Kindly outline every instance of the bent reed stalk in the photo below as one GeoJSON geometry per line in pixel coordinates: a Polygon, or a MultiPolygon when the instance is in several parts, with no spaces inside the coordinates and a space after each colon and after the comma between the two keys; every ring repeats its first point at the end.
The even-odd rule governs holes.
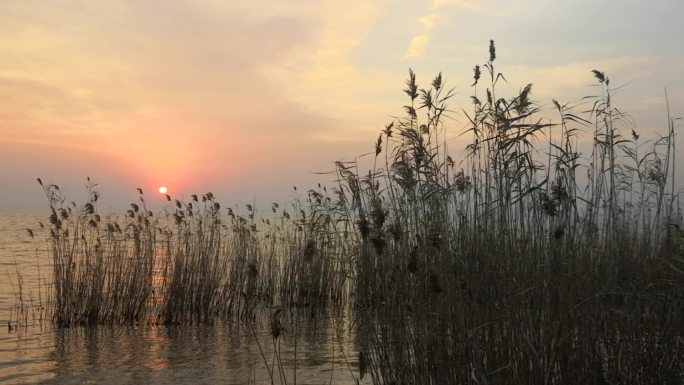
{"type": "Polygon", "coordinates": [[[491,40],[486,64],[475,67],[471,111],[462,110],[467,122],[464,132],[473,138],[459,164],[448,153],[446,123],[453,91],[446,88],[440,73],[426,89],[420,88],[412,70],[406,83],[406,116],[389,123],[377,138],[371,170],[361,173],[359,162],[336,162],[336,186],[309,190],[304,201],[293,201],[290,214],[273,203],[272,216],[259,219],[250,204],[244,217],[222,208],[210,192],[189,202],[173,201],[162,217],[148,212],[142,194],[123,219],[98,214],[96,185],[89,183],[90,200],[82,207],[66,205],[57,185],[43,186],[51,204],[50,235],[54,265],[54,321],[61,326],[83,324],[212,322],[222,318],[254,319],[257,310],[279,304],[316,310],[354,305],[363,367],[375,383],[418,384],[533,384],[681,383],[684,369],[684,236],[675,179],[675,119],[669,116],[666,133],[655,142],[643,142],[629,118],[612,103],[610,80],[602,71],[592,71],[600,91],[587,111],[575,112],[582,106],[553,102],[558,120],[541,117],[541,108],[531,100],[531,83],[513,97],[503,98],[497,87],[506,77],[495,69],[496,49],[491,40]],[[588,144],[579,134],[590,131],[588,144]]]}

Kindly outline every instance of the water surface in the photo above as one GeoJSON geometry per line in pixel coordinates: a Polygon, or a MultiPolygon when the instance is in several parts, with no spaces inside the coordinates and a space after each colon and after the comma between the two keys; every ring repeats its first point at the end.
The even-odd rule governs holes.
{"type": "MultiPolygon", "coordinates": [[[[26,214],[0,214],[0,351],[0,384],[261,384],[280,383],[295,384],[310,384],[354,384],[358,374],[358,346],[349,315],[320,315],[314,319],[296,312],[284,312],[283,323],[287,331],[275,342],[268,331],[268,312],[251,324],[223,321],[210,325],[146,326],[105,326],[56,329],[47,322],[40,322],[40,305],[50,306],[44,290],[51,282],[50,260],[44,235],[38,226],[41,216],[26,214]],[[21,320],[17,320],[17,304],[21,301],[27,310],[21,320]],[[34,230],[35,240],[30,237],[27,228],[34,230]]],[[[367,377],[360,383],[369,383],[367,377]]]]}

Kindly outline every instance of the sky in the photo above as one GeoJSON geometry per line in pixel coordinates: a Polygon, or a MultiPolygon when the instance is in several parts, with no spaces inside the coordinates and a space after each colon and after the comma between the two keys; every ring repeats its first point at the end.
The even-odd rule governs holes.
{"type": "Polygon", "coordinates": [[[439,71],[456,93],[452,103],[454,113],[447,126],[454,159],[460,159],[465,118],[459,111],[469,105],[473,67],[488,60],[489,39],[496,40],[498,68],[508,79],[498,90],[511,97],[528,83],[533,83],[533,99],[550,112],[553,99],[571,103],[596,92],[592,69],[603,70],[620,89],[614,93],[613,103],[631,115],[638,133],[647,138],[666,131],[665,87],[673,116],[684,116],[684,51],[683,2],[679,0],[558,0],[386,0],[368,1],[346,0],[133,0],[127,1],[1,0],[0,7],[0,212],[44,210],[48,205],[36,178],[59,185],[69,200],[83,201],[87,176],[98,183],[102,208],[116,210],[137,199],[137,187],[143,188],[151,204],[163,204],[157,189],[164,185],[175,199],[210,191],[225,205],[259,202],[268,209],[271,201],[287,202],[294,197],[293,185],[304,191],[318,182],[329,183],[335,160],[350,160],[372,150],[379,131],[401,112],[407,101],[402,89],[410,67],[415,70],[419,83],[426,86],[439,71]]]}

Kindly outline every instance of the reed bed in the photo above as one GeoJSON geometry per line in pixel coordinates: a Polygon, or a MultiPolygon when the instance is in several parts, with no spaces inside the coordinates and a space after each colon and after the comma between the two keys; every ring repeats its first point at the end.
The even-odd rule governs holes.
{"type": "Polygon", "coordinates": [[[138,203],[132,203],[124,216],[99,214],[97,204],[99,195],[94,184],[89,181],[87,188],[90,198],[86,205],[66,204],[58,186],[51,184],[42,186],[52,206],[49,221],[49,242],[53,259],[54,305],[52,317],[58,326],[105,324],[158,324],[211,323],[218,319],[252,320],[257,310],[279,304],[314,308],[325,308],[329,303],[342,304],[349,289],[349,264],[344,254],[347,249],[336,237],[329,219],[323,212],[321,199],[312,192],[306,201],[292,206],[300,209],[303,217],[293,220],[288,212],[273,204],[273,218],[257,220],[255,208],[247,204],[245,215],[237,215],[231,207],[222,211],[212,194],[194,195],[189,203],[168,198],[170,204],[162,214],[155,214],[148,210],[141,189],[138,203]]]}
{"type": "Polygon", "coordinates": [[[668,116],[669,126],[655,142],[643,144],[627,116],[612,104],[609,78],[601,71],[593,71],[599,91],[585,112],[553,100],[559,117],[555,123],[539,117],[540,108],[531,101],[532,85],[526,85],[515,97],[501,97],[496,86],[506,78],[495,69],[496,50],[491,41],[489,61],[474,70],[472,111],[462,111],[468,122],[464,133],[472,136],[465,158],[457,165],[447,153],[445,123],[451,91],[444,88],[440,73],[425,90],[418,86],[412,71],[405,85],[411,103],[404,107],[408,116],[389,124],[377,140],[374,167],[366,176],[355,172],[356,164],[338,164],[341,183],[351,199],[351,215],[356,218],[361,241],[356,294],[363,356],[375,383],[416,384],[536,384],[681,383],[684,371],[684,262],[679,202],[674,179],[675,153],[674,119],[668,116]],[[591,133],[587,156],[580,153],[582,129],[591,133]]]}
{"type": "Polygon", "coordinates": [[[399,384],[593,384],[626,383],[681,384],[684,373],[684,235],[675,173],[676,161],[675,121],[667,110],[668,124],[659,139],[643,140],[627,115],[613,104],[609,77],[593,70],[597,95],[575,105],[554,101],[555,121],[542,116],[540,107],[533,101],[531,83],[511,97],[501,97],[498,84],[506,79],[495,67],[496,49],[492,40],[486,64],[474,67],[472,106],[461,111],[467,122],[461,133],[472,138],[460,163],[451,158],[446,127],[453,112],[447,106],[453,94],[438,74],[427,88],[420,88],[412,71],[406,83],[406,116],[389,123],[377,138],[369,172],[361,172],[361,161],[336,162],[334,186],[319,186],[283,209],[274,203],[269,216],[248,205],[243,216],[222,207],[209,192],[188,202],[172,201],[162,215],[148,211],[142,193],[123,219],[98,214],[96,185],[89,183],[90,201],[81,207],[65,204],[57,185],[43,185],[51,205],[50,236],[54,266],[54,319],[57,325],[132,323],[209,323],[219,319],[253,320],[258,311],[277,305],[308,309],[313,313],[352,305],[361,348],[358,371],[371,376],[374,383],[399,384]]]}

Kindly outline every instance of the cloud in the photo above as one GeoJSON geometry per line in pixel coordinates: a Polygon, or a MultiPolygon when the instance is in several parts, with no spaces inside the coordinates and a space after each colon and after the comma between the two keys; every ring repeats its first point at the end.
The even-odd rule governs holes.
{"type": "Polygon", "coordinates": [[[422,34],[417,35],[412,38],[408,48],[404,56],[404,60],[419,59],[424,58],[426,48],[431,38],[431,32],[437,25],[441,17],[440,12],[435,11],[427,15],[417,19],[421,27],[422,34]]]}
{"type": "Polygon", "coordinates": [[[377,111],[392,111],[385,104],[378,109],[378,104],[387,103],[388,83],[401,84],[401,78],[395,79],[390,71],[385,70],[360,68],[354,57],[376,25],[386,12],[387,1],[368,2],[335,0],[325,2],[314,12],[318,25],[317,34],[305,45],[292,50],[277,62],[269,63],[259,68],[259,74],[275,86],[281,97],[295,104],[303,107],[310,113],[328,118],[331,124],[316,132],[310,132],[307,138],[317,142],[330,143],[326,138],[335,137],[347,137],[349,141],[358,141],[359,133],[376,125],[377,111]]]}
{"type": "MultiPolygon", "coordinates": [[[[389,122],[405,102],[401,88],[408,64],[417,71],[420,84],[426,84],[421,77],[444,70],[446,78],[465,99],[454,106],[466,105],[473,65],[486,59],[489,37],[501,45],[496,64],[513,84],[509,90],[502,81],[501,90],[514,95],[520,82],[535,82],[534,97],[547,105],[551,97],[568,100],[586,94],[583,85],[593,81],[588,71],[595,68],[607,71],[618,85],[621,73],[648,70],[648,63],[624,68],[601,59],[618,57],[623,52],[658,59],[658,70],[640,76],[658,77],[653,87],[671,86],[673,110],[681,103],[679,59],[672,50],[659,59],[655,49],[668,43],[663,31],[646,39],[650,51],[639,50],[640,41],[622,33],[629,28],[636,35],[649,34],[648,28],[634,28],[636,17],[610,30],[610,23],[595,23],[594,3],[587,2],[580,25],[564,16],[579,5],[524,7],[516,3],[487,0],[428,0],[408,4],[395,0],[362,1],[350,0],[265,0],[257,2],[162,0],[99,2],[0,0],[0,56],[0,150],[20,144],[29,159],[32,152],[73,153],[97,152],[100,166],[118,169],[118,175],[133,174],[153,178],[228,184],[263,184],[299,177],[340,156],[363,153],[372,148],[372,135],[389,122]],[[486,25],[486,36],[472,37],[486,25]],[[612,44],[615,36],[626,36],[612,44]]],[[[663,94],[661,89],[646,92],[639,105],[651,108],[647,96],[663,94]]],[[[635,15],[639,16],[644,7],[633,5],[635,15]]],[[[666,23],[676,33],[677,23],[666,23]]],[[[120,183],[136,183],[129,178],[120,183]]]]}
{"type": "Polygon", "coordinates": [[[424,31],[430,31],[435,28],[435,27],[439,21],[441,16],[439,13],[435,12],[423,17],[422,17],[418,19],[419,23],[421,24],[424,31]]]}
{"type": "Polygon", "coordinates": [[[443,17],[448,8],[452,8],[470,13],[492,17],[497,16],[504,12],[502,8],[498,9],[495,7],[482,1],[478,2],[473,2],[466,0],[433,0],[429,8],[429,12],[424,16],[417,18],[417,22],[421,27],[419,32],[411,39],[405,55],[403,59],[420,59],[424,58],[427,44],[432,40],[432,36],[435,30],[439,25],[443,17]]]}
{"type": "Polygon", "coordinates": [[[425,48],[431,38],[427,35],[418,35],[413,38],[405,55],[405,59],[419,59],[423,57],[425,53],[425,48]]]}
{"type": "MultiPolygon", "coordinates": [[[[34,2],[3,2],[0,6],[0,24],[4,26],[0,46],[0,55],[10,60],[0,61],[0,148],[9,148],[18,144],[38,152],[85,154],[81,149],[101,153],[99,164],[130,179],[144,175],[150,179],[163,178],[196,185],[198,174],[218,182],[208,174],[248,175],[251,171],[246,165],[261,162],[265,167],[282,168],[288,151],[301,151],[311,161],[302,148],[307,137],[332,125],[331,120],[311,112],[304,106],[282,97],[272,84],[260,74],[260,68],[278,64],[294,51],[309,44],[318,32],[318,23],[304,11],[303,15],[273,12],[267,7],[253,5],[249,12],[205,2],[165,1],[121,2],[116,6],[88,2],[78,5],[58,0],[49,4],[34,2]],[[267,153],[259,151],[257,146],[267,141],[281,144],[267,153]]],[[[23,158],[33,156],[29,150],[23,158]]]]}

